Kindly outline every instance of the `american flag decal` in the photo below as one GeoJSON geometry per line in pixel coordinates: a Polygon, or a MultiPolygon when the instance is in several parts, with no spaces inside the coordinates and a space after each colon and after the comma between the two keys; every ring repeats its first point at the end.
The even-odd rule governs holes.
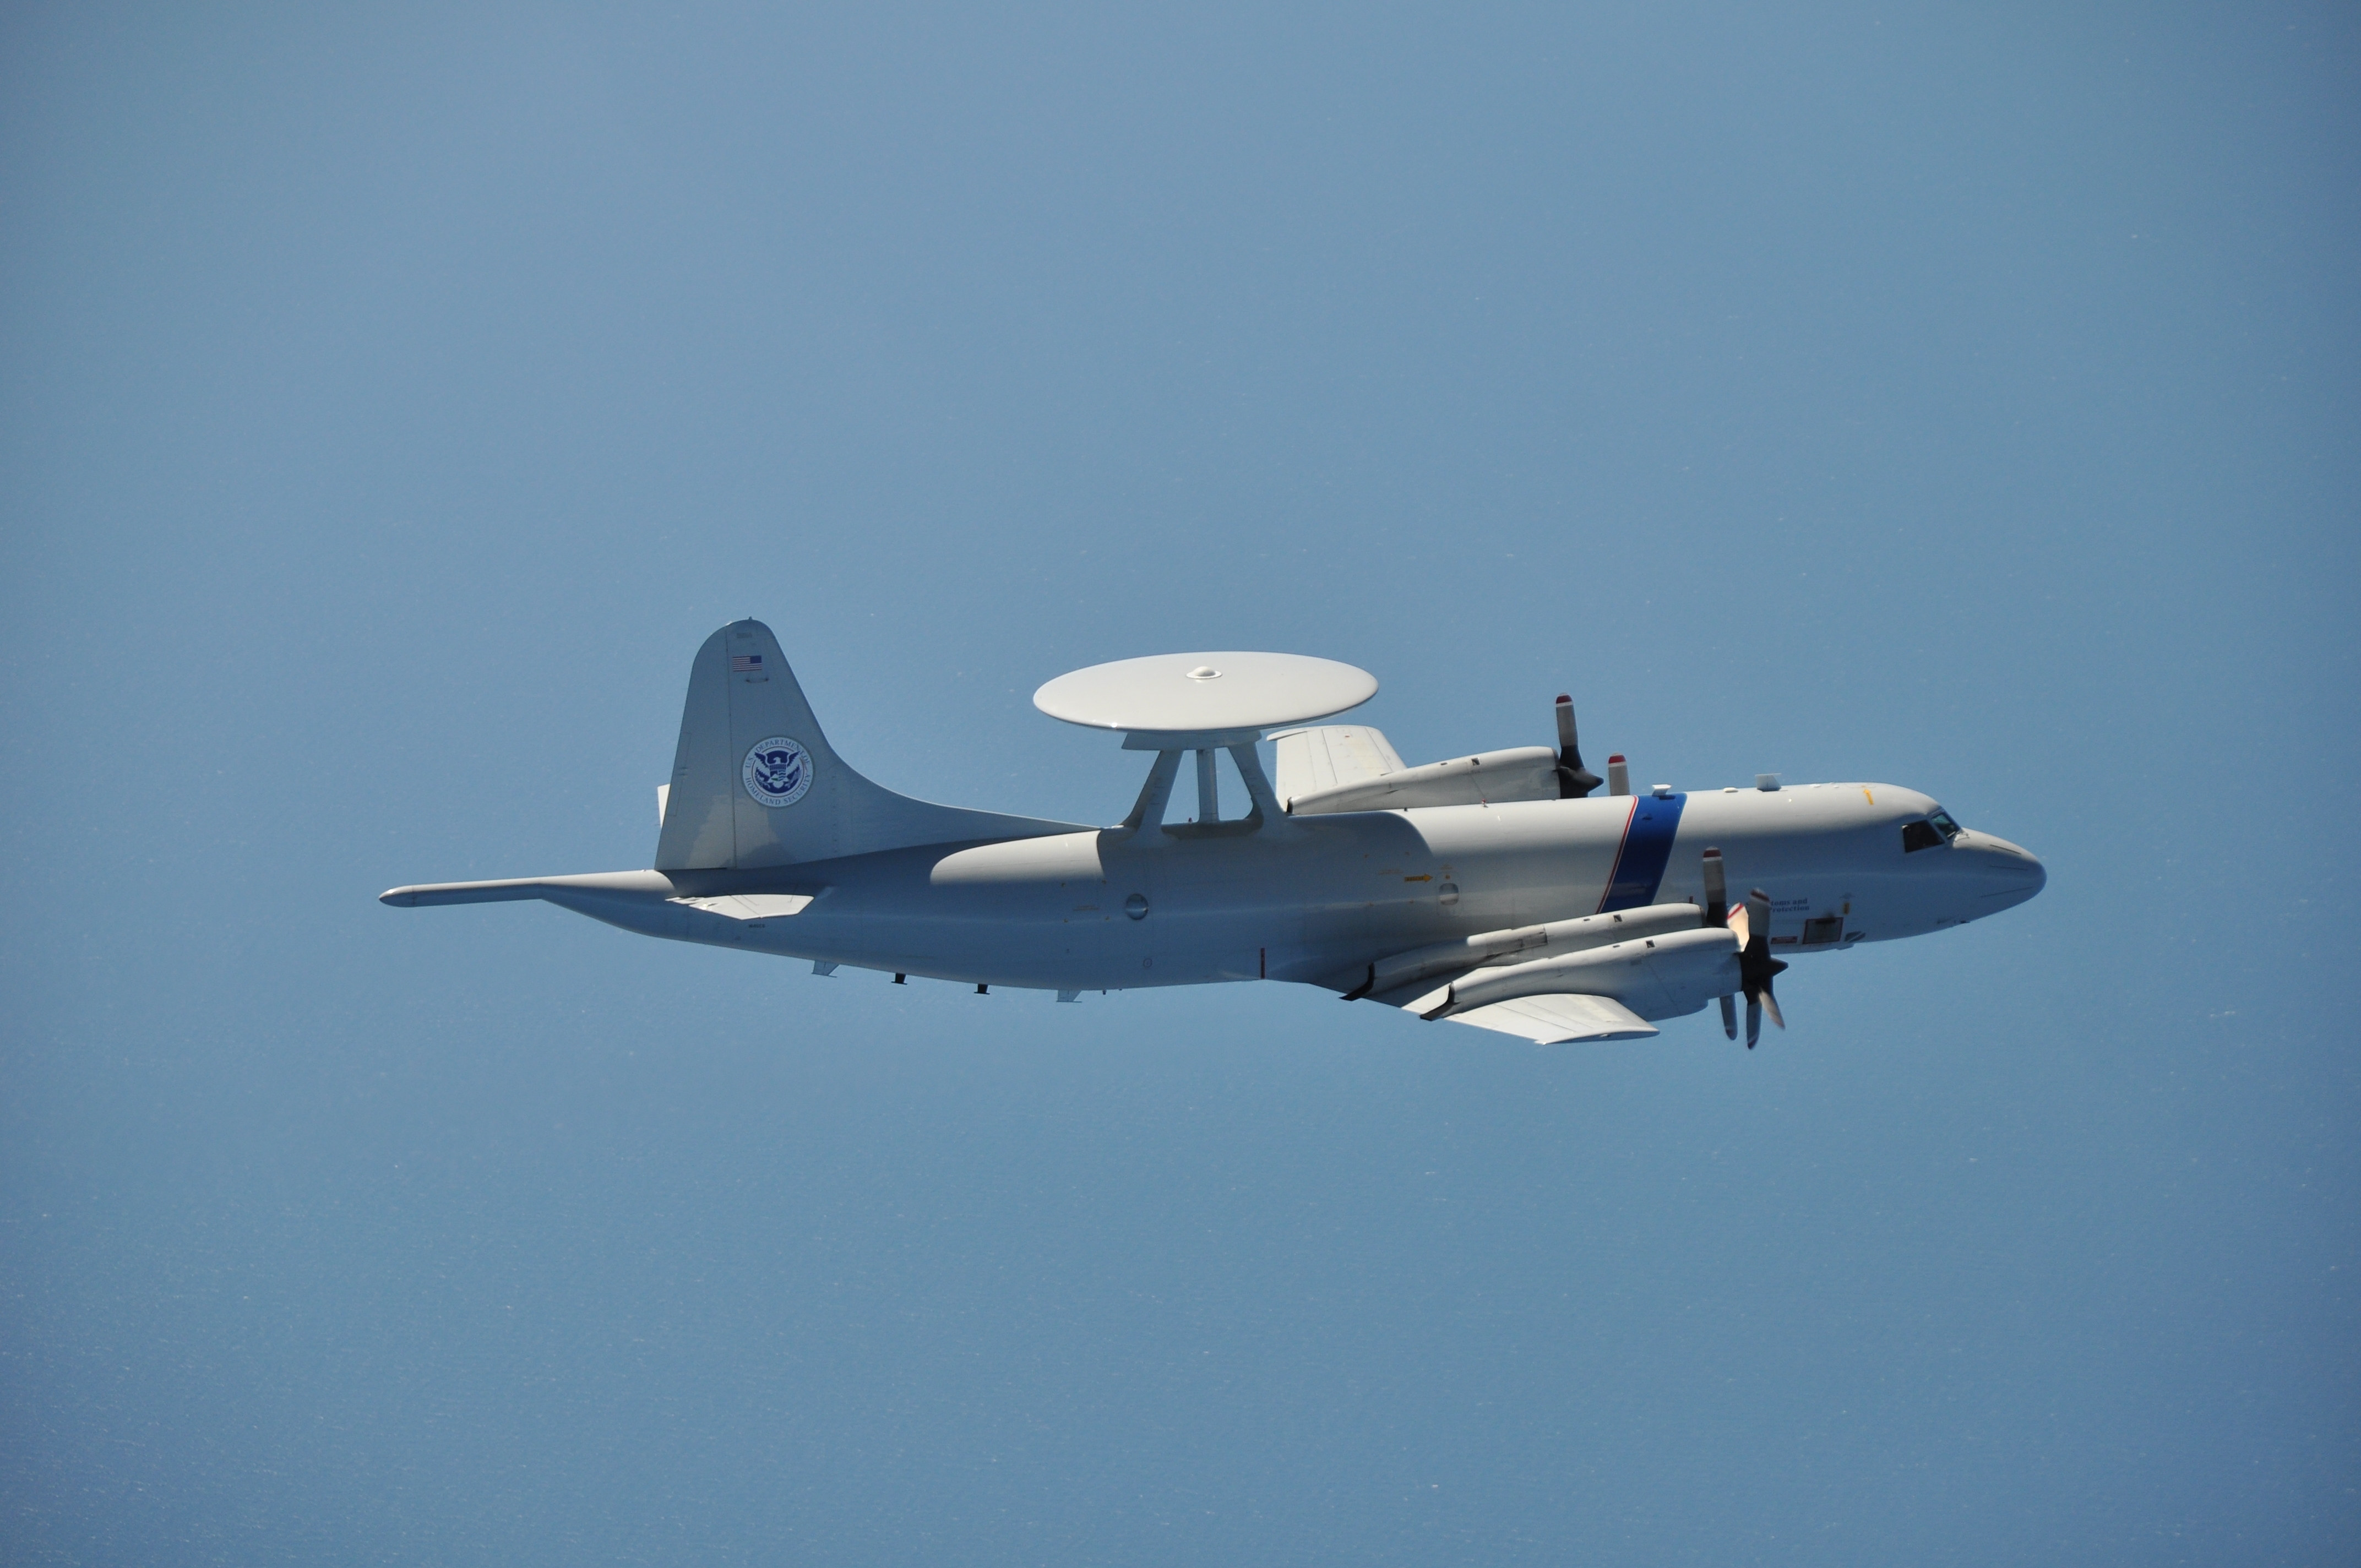
{"type": "Polygon", "coordinates": [[[731,655],[730,665],[731,673],[761,673],[763,660],[760,654],[741,655],[731,655]]]}

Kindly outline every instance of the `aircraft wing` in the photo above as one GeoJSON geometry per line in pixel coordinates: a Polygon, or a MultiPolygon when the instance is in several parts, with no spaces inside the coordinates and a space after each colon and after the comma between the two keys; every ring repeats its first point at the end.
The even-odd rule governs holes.
{"type": "Polygon", "coordinates": [[[1655,1036],[1660,1031],[1617,1002],[1604,997],[1568,993],[1546,993],[1517,998],[1477,1007],[1450,1016],[1446,1021],[1474,1025],[1520,1036],[1541,1044],[1630,1039],[1655,1036]]]}
{"type": "Polygon", "coordinates": [[[1340,786],[1371,782],[1406,769],[1382,732],[1365,725],[1331,725],[1283,731],[1273,737],[1277,759],[1276,793],[1282,805],[1294,796],[1340,786]]]}

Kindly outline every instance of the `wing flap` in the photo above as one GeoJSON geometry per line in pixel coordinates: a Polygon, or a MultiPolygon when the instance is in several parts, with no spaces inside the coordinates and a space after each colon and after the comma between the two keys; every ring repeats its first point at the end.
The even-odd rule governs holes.
{"type": "Polygon", "coordinates": [[[1655,1036],[1660,1031],[1632,1012],[1610,998],[1576,993],[1548,993],[1521,997],[1474,1008],[1452,1015],[1447,1021],[1477,1026],[1526,1038],[1539,1044],[1619,1040],[1655,1036]]]}

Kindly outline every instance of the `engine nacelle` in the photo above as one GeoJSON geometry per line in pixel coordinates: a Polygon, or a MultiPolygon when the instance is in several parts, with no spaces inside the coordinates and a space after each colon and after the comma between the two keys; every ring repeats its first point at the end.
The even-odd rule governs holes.
{"type": "Polygon", "coordinates": [[[1560,798],[1557,753],[1545,747],[1523,747],[1493,751],[1389,773],[1378,778],[1336,785],[1295,795],[1286,805],[1293,816],[1560,798]]]}
{"type": "Polygon", "coordinates": [[[1713,999],[1741,990],[1740,941],[1727,927],[1694,927],[1512,965],[1481,969],[1405,1005],[1430,1020],[1490,1003],[1532,995],[1574,993],[1609,997],[1648,1020],[1676,1016],[1701,1010],[1713,999]]]}
{"type": "Polygon", "coordinates": [[[1698,929],[1702,912],[1694,905],[1686,903],[1649,906],[1532,926],[1484,932],[1391,955],[1372,964],[1367,981],[1353,993],[1356,997],[1382,993],[1432,976],[1456,972],[1477,965],[1496,963],[1517,953],[1555,956],[1669,932],[1698,929]]]}

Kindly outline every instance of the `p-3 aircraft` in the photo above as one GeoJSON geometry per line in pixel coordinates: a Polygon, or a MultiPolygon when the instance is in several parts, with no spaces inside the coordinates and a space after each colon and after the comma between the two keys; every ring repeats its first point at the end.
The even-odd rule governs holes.
{"type": "Polygon", "coordinates": [[[1960,827],[1926,794],[1883,784],[1827,784],[1632,792],[1620,754],[1603,782],[1583,765],[1570,699],[1556,698],[1557,747],[1525,746],[1408,767],[1374,728],[1311,722],[1359,707],[1377,692],[1374,676],[1335,661],[1264,652],[1197,652],[1122,660],[1050,680],[1033,699],[1050,717],[1124,735],[1123,747],[1153,754],[1144,788],[1119,825],[1096,827],[933,805],[888,791],[852,770],[831,749],[768,626],[750,619],[717,630],[695,657],[671,780],[658,790],[659,836],[651,870],[396,887],[381,901],[403,906],[540,899],[638,933],[807,959],[821,975],[846,966],[972,984],[1054,991],[1062,1002],[1096,991],[1263,979],[1291,981],[1543,1043],[1653,1036],[1655,1022],[1719,1006],[1725,1034],[1757,1043],[1763,1013],[1784,1028],[1772,983],[1791,956],[1919,935],[1981,918],[2032,898],[2047,880],[2041,861],[2013,843],[1960,827]],[[1216,766],[1226,751],[1249,799],[1245,816],[1223,817],[1216,766]],[[1168,819],[1183,759],[1194,754],[1195,818],[1168,819]],[[1275,785],[1257,748],[1274,741],[1275,785]]]}

